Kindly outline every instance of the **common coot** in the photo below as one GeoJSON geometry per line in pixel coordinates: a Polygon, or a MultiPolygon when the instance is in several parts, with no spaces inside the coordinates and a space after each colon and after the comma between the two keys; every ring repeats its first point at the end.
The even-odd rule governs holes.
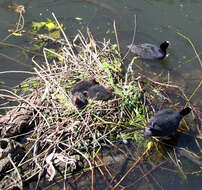
{"type": "Polygon", "coordinates": [[[84,80],[79,82],[74,86],[72,90],[71,91],[73,96],[76,92],[80,92],[84,94],[87,93],[88,89],[94,85],[98,84],[98,82],[93,78],[89,80],[90,81],[84,80]]]}
{"type": "Polygon", "coordinates": [[[103,86],[99,84],[95,85],[94,85],[90,87],[88,91],[87,96],[96,100],[102,100],[106,101],[110,99],[112,97],[112,93],[114,90],[113,88],[109,88],[107,89],[103,86]]]}
{"type": "Polygon", "coordinates": [[[191,109],[192,108],[187,107],[186,108],[179,112],[174,111],[169,109],[164,109],[158,112],[151,118],[147,124],[148,128],[145,128],[145,132],[144,133],[145,137],[154,136],[165,137],[169,137],[172,133],[176,132],[177,129],[182,118],[189,113],[190,113],[191,109]]]}
{"type": "Polygon", "coordinates": [[[72,100],[74,105],[79,109],[81,109],[85,107],[88,103],[88,101],[86,97],[83,93],[79,92],[75,92],[73,95],[72,100]]]}
{"type": "Polygon", "coordinates": [[[170,44],[170,42],[168,41],[163,42],[160,46],[161,47],[158,47],[154,45],[147,43],[136,45],[129,45],[128,47],[132,53],[133,53],[140,58],[145,59],[163,59],[166,55],[166,51],[168,47],[170,44]]]}

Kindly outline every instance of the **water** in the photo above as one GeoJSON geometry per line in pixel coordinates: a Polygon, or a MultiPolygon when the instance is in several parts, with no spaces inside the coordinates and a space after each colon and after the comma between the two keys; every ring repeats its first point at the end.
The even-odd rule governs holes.
{"type": "MultiPolygon", "coordinates": [[[[31,29],[31,21],[43,21],[47,17],[51,18],[51,12],[54,12],[59,21],[66,26],[68,36],[74,36],[78,29],[84,30],[84,26],[88,25],[97,40],[101,41],[105,37],[106,39],[111,38],[114,43],[115,39],[112,23],[115,19],[118,32],[121,50],[124,54],[127,50],[126,46],[131,43],[133,35],[134,23],[134,15],[136,15],[136,28],[135,43],[141,43],[146,42],[158,45],[164,40],[168,40],[172,43],[168,51],[170,55],[165,61],[142,61],[138,62],[139,66],[148,70],[148,72],[163,73],[166,75],[169,71],[171,80],[180,85],[184,86],[186,95],[189,97],[202,80],[200,62],[196,59],[190,62],[187,61],[195,56],[193,49],[187,40],[178,35],[178,31],[191,39],[198,53],[201,53],[202,45],[202,16],[201,18],[202,2],[199,0],[160,0],[110,0],[88,0],[84,1],[78,0],[72,1],[68,0],[44,0],[46,1],[37,0],[15,1],[1,0],[0,5],[0,22],[1,26],[0,33],[1,42],[8,34],[8,29],[14,28],[15,24],[18,19],[18,15],[10,11],[8,7],[12,2],[24,5],[26,10],[25,19],[25,30],[31,29]],[[82,19],[77,21],[76,16],[82,19]]],[[[32,71],[32,66],[31,57],[29,53],[24,52],[19,48],[0,45],[0,71],[19,70],[32,71]]],[[[184,183],[180,177],[169,179],[167,172],[161,172],[159,179],[164,189],[191,189],[194,185],[194,189],[201,189],[201,178],[194,175],[188,177],[188,184],[184,183]]],[[[4,81],[7,88],[15,86],[29,76],[21,73],[11,74],[0,74],[0,81],[4,81]]],[[[4,42],[17,45],[21,47],[31,47],[30,40],[27,36],[21,37],[12,36],[4,42]]],[[[192,99],[192,103],[200,110],[201,106],[201,87],[192,99]]],[[[126,58],[131,61],[132,53],[126,58]]]]}

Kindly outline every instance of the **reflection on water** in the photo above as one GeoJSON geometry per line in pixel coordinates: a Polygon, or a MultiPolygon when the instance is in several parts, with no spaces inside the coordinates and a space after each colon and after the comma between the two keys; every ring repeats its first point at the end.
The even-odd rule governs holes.
{"type": "MultiPolygon", "coordinates": [[[[43,1],[37,0],[28,0],[24,5],[26,10],[25,19],[25,29],[30,30],[32,21],[42,21],[47,17],[51,17],[51,12],[54,12],[58,18],[67,28],[66,32],[70,37],[77,33],[78,29],[85,30],[84,26],[88,25],[97,39],[110,38],[115,42],[115,38],[112,25],[113,21],[116,20],[116,22],[121,50],[124,54],[127,50],[126,46],[132,43],[134,24],[134,14],[136,15],[137,21],[135,43],[146,43],[160,44],[163,40],[168,40],[172,43],[168,50],[169,57],[162,61],[150,61],[140,60],[135,63],[149,74],[151,79],[161,73],[165,80],[169,71],[170,80],[184,87],[186,96],[190,97],[201,81],[201,67],[199,61],[195,56],[194,51],[189,42],[176,33],[179,32],[185,35],[191,39],[198,53],[201,53],[202,46],[201,39],[202,32],[201,15],[202,4],[200,0],[185,1],[177,0],[178,1],[166,0],[162,1],[156,0],[122,0],[118,1],[114,0],[86,0],[82,1],[72,0],[73,1],[60,0],[56,1],[52,0],[43,1]],[[77,17],[81,19],[74,19],[77,17]]],[[[201,178],[196,175],[188,175],[187,183],[185,183],[170,162],[165,162],[159,170],[155,170],[151,175],[136,182],[133,187],[128,187],[128,189],[151,189],[151,184],[154,189],[189,189],[194,187],[194,189],[201,189],[201,178]],[[161,183],[158,186],[156,181],[161,183]]],[[[10,47],[0,44],[0,71],[15,70],[32,70],[31,55],[16,47],[10,47]]],[[[5,0],[0,1],[0,21],[1,27],[0,36],[1,42],[8,34],[8,30],[15,27],[18,17],[16,13],[11,12],[8,8],[10,2],[5,0]]],[[[14,86],[26,78],[28,75],[16,74],[5,74],[0,76],[0,81],[4,81],[9,86],[14,86]]],[[[88,189],[91,185],[91,178],[86,174],[80,176],[79,182],[76,186],[72,180],[68,181],[72,189],[88,189]],[[85,184],[88,179],[89,184],[85,184]]],[[[12,44],[22,47],[31,47],[30,40],[27,36],[20,37],[12,36],[5,41],[12,44]]],[[[202,107],[201,98],[201,87],[190,100],[200,111],[202,107]]],[[[131,173],[127,178],[129,184],[142,176],[141,169],[131,173]]],[[[103,177],[95,173],[96,189],[103,189],[103,177]]],[[[115,164],[111,166],[112,171],[121,171],[121,167],[126,167],[125,163],[119,165],[115,164]]],[[[147,165],[142,165],[142,170],[146,173],[151,166],[147,165]]],[[[129,54],[127,58],[128,63],[132,58],[132,54],[129,54]]],[[[193,141],[186,141],[188,147],[193,141]]],[[[22,4],[24,2],[16,0],[16,3],[22,4]]],[[[191,148],[197,152],[197,147],[191,148]]],[[[61,184],[56,189],[63,187],[61,184]]],[[[127,180],[123,184],[127,185],[127,180]]],[[[135,71],[139,68],[134,67],[135,71]]],[[[190,163],[190,159],[186,162],[190,163]]],[[[129,161],[129,165],[133,163],[129,161]]],[[[157,81],[160,78],[156,77],[157,81]]]]}

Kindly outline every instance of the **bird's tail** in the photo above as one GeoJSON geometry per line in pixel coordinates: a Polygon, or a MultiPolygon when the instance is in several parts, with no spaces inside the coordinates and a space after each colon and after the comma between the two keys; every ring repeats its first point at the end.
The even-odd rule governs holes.
{"type": "Polygon", "coordinates": [[[180,115],[184,116],[190,113],[191,112],[191,108],[188,107],[184,108],[181,112],[180,110],[180,115]]]}

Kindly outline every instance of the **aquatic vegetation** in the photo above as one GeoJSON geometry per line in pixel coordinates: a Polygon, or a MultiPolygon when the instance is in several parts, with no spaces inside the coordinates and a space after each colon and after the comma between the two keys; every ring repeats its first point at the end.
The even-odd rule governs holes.
{"type": "MultiPolygon", "coordinates": [[[[181,88],[175,85],[165,83],[157,82],[140,73],[134,73],[134,77],[122,71],[122,67],[124,63],[117,44],[113,44],[108,40],[101,42],[95,40],[88,28],[86,37],[80,31],[71,42],[64,34],[63,27],[58,22],[56,18],[54,22],[49,20],[46,22],[34,23],[34,28],[37,37],[39,30],[58,31],[65,36],[63,40],[42,35],[40,39],[48,39],[46,43],[50,42],[57,45],[55,49],[42,48],[45,62],[37,62],[33,57],[34,69],[34,77],[28,79],[16,88],[15,93],[7,90],[2,91],[7,95],[1,95],[1,97],[6,97],[13,101],[18,101],[19,104],[0,118],[1,127],[0,131],[5,140],[11,137],[17,141],[24,142],[21,154],[23,158],[19,157],[15,163],[15,155],[11,155],[2,165],[3,169],[10,160],[11,164],[10,177],[17,174],[17,186],[22,189],[22,183],[29,180],[34,176],[41,176],[44,172],[48,181],[59,180],[84,172],[91,171],[93,175],[95,167],[99,170],[101,166],[106,166],[109,162],[103,162],[100,155],[101,150],[107,147],[113,147],[113,151],[117,149],[135,162],[120,180],[114,181],[114,185],[107,183],[110,189],[116,189],[128,174],[142,161],[152,163],[150,164],[157,168],[156,161],[168,159],[166,143],[156,138],[150,139],[144,139],[144,129],[149,119],[151,112],[157,110],[166,105],[179,106],[177,103],[173,105],[171,100],[169,94],[173,88],[184,98],[181,88]],[[79,81],[88,81],[94,77],[98,83],[105,87],[114,87],[113,97],[104,101],[86,97],[73,90],[79,81]],[[124,150],[116,145],[118,142],[123,145],[128,143],[134,144],[134,153],[126,155],[124,150]],[[78,110],[77,102],[74,98],[75,93],[82,101],[82,105],[78,110]]],[[[0,188],[6,188],[13,185],[9,180],[9,184],[2,183],[0,188]]],[[[12,151],[15,152],[18,144],[14,145],[12,151]]],[[[5,143],[0,147],[5,151],[6,147],[5,143]]],[[[4,159],[3,153],[0,159],[4,159]]]]}
{"type": "MultiPolygon", "coordinates": [[[[52,19],[47,18],[46,21],[40,22],[32,22],[32,28],[30,32],[31,34],[35,36],[35,39],[34,50],[40,50],[45,47],[49,48],[50,49],[55,52],[58,50],[57,46],[54,44],[57,44],[57,40],[61,38],[61,31],[56,22],[51,20],[52,19]]],[[[47,52],[48,55],[55,58],[54,54],[50,53],[52,52],[47,52]]],[[[62,24],[61,26],[63,28],[64,28],[62,24]]],[[[58,45],[60,44],[59,42],[58,45]]]]}

